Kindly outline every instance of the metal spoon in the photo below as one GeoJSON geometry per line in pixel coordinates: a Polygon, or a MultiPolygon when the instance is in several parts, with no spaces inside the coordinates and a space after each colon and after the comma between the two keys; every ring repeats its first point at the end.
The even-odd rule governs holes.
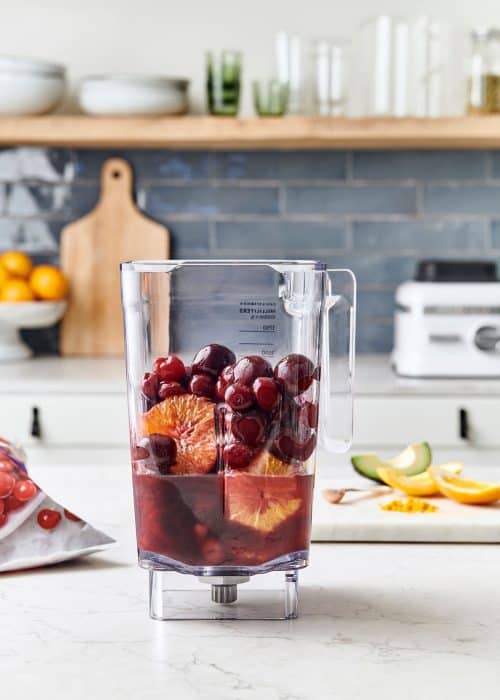
{"type": "Polygon", "coordinates": [[[389,490],[387,487],[379,486],[380,487],[366,488],[356,488],[334,489],[325,489],[322,493],[323,497],[331,504],[337,504],[341,502],[347,492],[361,492],[370,495],[377,495],[385,493],[389,490]]]}

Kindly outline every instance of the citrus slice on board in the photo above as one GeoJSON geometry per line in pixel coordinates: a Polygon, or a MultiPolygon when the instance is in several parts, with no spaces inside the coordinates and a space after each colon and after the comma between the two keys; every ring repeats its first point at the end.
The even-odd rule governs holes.
{"type": "Polygon", "coordinates": [[[216,440],[214,410],[214,404],[205,398],[186,394],[172,396],[157,404],[142,416],[142,431],[143,435],[159,434],[168,436],[176,440],[177,450],[177,456],[175,464],[170,467],[170,474],[204,474],[209,472],[213,469],[216,459],[216,440]]]}
{"type": "Polygon", "coordinates": [[[298,495],[296,477],[278,476],[260,476],[242,473],[225,474],[225,509],[226,517],[230,520],[254,529],[264,534],[271,533],[289,518],[298,512],[302,504],[302,500],[298,495]]]}
{"type": "MultiPolygon", "coordinates": [[[[376,472],[382,481],[393,488],[397,489],[410,496],[423,497],[436,495],[440,493],[437,485],[428,470],[414,476],[407,476],[389,467],[379,467],[376,472]]],[[[463,463],[457,462],[449,462],[438,467],[451,474],[459,474],[463,468],[463,463]]]]}
{"type": "Polygon", "coordinates": [[[449,473],[445,470],[438,467],[431,467],[429,471],[432,478],[435,482],[440,493],[445,496],[460,503],[466,504],[477,505],[490,504],[500,499],[500,483],[482,482],[466,479],[460,477],[449,473]]]}

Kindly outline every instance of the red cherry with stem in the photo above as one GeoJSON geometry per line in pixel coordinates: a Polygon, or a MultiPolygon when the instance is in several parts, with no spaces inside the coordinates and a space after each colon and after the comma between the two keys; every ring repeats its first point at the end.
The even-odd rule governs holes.
{"type": "Polygon", "coordinates": [[[256,355],[251,355],[242,358],[237,362],[234,368],[234,377],[235,381],[251,386],[258,377],[273,377],[273,371],[269,362],[260,356],[256,355]]]}
{"type": "Polygon", "coordinates": [[[181,395],[187,393],[183,385],[178,382],[171,381],[167,382],[161,382],[159,386],[158,393],[158,397],[161,401],[171,396],[181,395]]]}
{"type": "Polygon", "coordinates": [[[279,404],[281,396],[281,392],[280,387],[276,381],[269,377],[259,377],[254,382],[252,386],[257,403],[261,409],[270,414],[279,404]]]}
{"type": "Polygon", "coordinates": [[[11,495],[13,491],[16,481],[13,476],[9,473],[5,472],[0,472],[0,498],[5,498],[11,495]]]}
{"type": "Polygon", "coordinates": [[[7,513],[3,512],[1,513],[0,514],[0,528],[3,527],[6,523],[8,519],[8,517],[7,513]]]}
{"type": "Polygon", "coordinates": [[[251,388],[242,383],[236,382],[228,387],[224,397],[225,401],[230,407],[232,409],[236,411],[244,411],[250,409],[254,402],[254,396],[251,388]]]}
{"type": "Polygon", "coordinates": [[[223,454],[224,463],[231,468],[244,468],[248,466],[252,460],[253,452],[248,446],[240,442],[235,442],[224,447],[223,454]]]}
{"type": "Polygon", "coordinates": [[[18,501],[22,502],[26,502],[34,498],[37,494],[38,490],[35,484],[30,480],[22,480],[17,482],[14,488],[13,495],[18,501]]]}
{"type": "Polygon", "coordinates": [[[236,358],[233,352],[225,346],[213,343],[200,349],[193,360],[192,367],[193,374],[207,374],[216,379],[227,365],[233,364],[236,358]]]}
{"type": "Polygon", "coordinates": [[[57,511],[52,509],[43,509],[38,513],[37,520],[39,526],[46,530],[51,530],[57,527],[60,522],[62,518],[61,514],[57,511]]]}
{"type": "Polygon", "coordinates": [[[142,392],[145,397],[150,399],[156,402],[159,383],[158,376],[154,373],[145,372],[142,383],[142,392]]]}
{"type": "Polygon", "coordinates": [[[64,509],[64,514],[66,518],[67,519],[74,522],[79,522],[82,520],[78,516],[74,514],[70,511],[66,509],[64,509]]]}
{"type": "Polygon", "coordinates": [[[234,363],[225,367],[222,371],[217,381],[215,390],[216,398],[220,401],[224,401],[225,394],[226,390],[230,385],[234,383],[234,363]]]}
{"type": "Polygon", "coordinates": [[[216,382],[212,377],[204,374],[194,374],[189,383],[189,389],[192,394],[212,399],[214,398],[216,382]]]}
{"type": "Polygon", "coordinates": [[[157,375],[160,382],[182,382],[186,373],[186,369],[181,359],[174,355],[167,355],[169,356],[157,358],[153,365],[153,370],[157,375]]]}
{"type": "Polygon", "coordinates": [[[278,362],[274,371],[274,376],[284,389],[290,396],[295,396],[307,390],[313,381],[314,375],[314,365],[308,358],[300,354],[289,354],[278,362]]]}

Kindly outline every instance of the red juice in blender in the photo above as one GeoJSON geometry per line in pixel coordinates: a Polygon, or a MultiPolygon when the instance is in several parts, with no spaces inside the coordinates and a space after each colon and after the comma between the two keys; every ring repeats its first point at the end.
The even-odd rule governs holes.
{"type": "Polygon", "coordinates": [[[321,362],[329,340],[320,340],[327,324],[329,294],[324,289],[329,276],[319,263],[295,263],[184,262],[168,261],[164,263],[129,263],[122,265],[122,288],[126,328],[133,486],[139,564],[151,571],[151,615],[163,619],[184,617],[171,611],[177,600],[166,591],[163,579],[173,573],[193,577],[211,587],[211,604],[225,609],[207,615],[216,619],[259,617],[257,604],[243,603],[244,584],[265,573],[285,571],[284,610],[270,617],[296,617],[298,570],[308,565],[321,384],[321,362]],[[196,338],[205,338],[211,333],[210,342],[188,353],[196,338]],[[157,352],[166,346],[176,351],[157,352]]]}

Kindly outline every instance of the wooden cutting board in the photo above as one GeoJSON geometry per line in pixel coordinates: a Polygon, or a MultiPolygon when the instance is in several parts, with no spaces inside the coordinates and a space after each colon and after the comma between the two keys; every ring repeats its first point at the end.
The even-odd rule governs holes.
{"type": "Polygon", "coordinates": [[[61,265],[70,282],[69,306],[62,323],[60,348],[63,355],[86,356],[120,355],[123,351],[123,334],[119,266],[121,262],[134,259],[164,259],[169,257],[169,232],[165,227],[149,219],[138,210],[133,200],[133,176],[131,167],[124,159],[112,158],[104,162],[101,173],[101,191],[99,200],[94,210],[82,218],[66,226],[63,231],[61,245],[61,265]]]}

